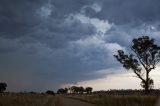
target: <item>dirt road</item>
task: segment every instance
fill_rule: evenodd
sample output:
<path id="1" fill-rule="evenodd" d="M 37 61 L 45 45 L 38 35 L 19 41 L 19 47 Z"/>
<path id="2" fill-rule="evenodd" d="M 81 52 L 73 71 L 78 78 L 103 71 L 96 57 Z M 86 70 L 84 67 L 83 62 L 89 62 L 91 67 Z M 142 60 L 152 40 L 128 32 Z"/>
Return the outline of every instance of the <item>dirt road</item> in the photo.
<path id="1" fill-rule="evenodd" d="M 77 100 L 68 98 L 60 97 L 60 100 L 61 106 L 97 106 L 92 104 L 91 104 Z"/>

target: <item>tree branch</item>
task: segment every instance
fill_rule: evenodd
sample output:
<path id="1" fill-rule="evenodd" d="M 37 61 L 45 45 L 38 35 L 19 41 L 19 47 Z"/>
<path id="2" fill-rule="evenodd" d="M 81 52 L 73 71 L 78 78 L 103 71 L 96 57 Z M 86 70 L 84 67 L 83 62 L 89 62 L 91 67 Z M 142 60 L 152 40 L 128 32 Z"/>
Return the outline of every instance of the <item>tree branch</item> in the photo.
<path id="1" fill-rule="evenodd" d="M 145 65 L 141 60 L 137 52 L 131 47 L 131 50 L 138 56 L 136 56 L 142 65 L 145 69 L 147 72 L 148 70 Z"/>
<path id="2" fill-rule="evenodd" d="M 134 70 L 133 69 L 134 72 L 137 76 L 139 78 L 143 81 L 145 82 L 146 80 L 142 78 L 142 76 Z"/>

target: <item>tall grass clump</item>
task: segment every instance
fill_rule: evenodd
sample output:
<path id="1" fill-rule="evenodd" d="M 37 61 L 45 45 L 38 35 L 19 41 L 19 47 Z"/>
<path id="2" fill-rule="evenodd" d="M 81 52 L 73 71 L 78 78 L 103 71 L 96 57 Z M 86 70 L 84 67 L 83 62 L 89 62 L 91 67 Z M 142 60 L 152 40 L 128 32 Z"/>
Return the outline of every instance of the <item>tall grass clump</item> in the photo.
<path id="1" fill-rule="evenodd" d="M 52 95 L 44 94 L 39 94 L 35 93 L 37 94 L 23 93 L 2 93 L 4 94 L 0 94 L 0 106 L 57 106 L 55 102 L 56 102 L 55 99 L 56 97 Z"/>

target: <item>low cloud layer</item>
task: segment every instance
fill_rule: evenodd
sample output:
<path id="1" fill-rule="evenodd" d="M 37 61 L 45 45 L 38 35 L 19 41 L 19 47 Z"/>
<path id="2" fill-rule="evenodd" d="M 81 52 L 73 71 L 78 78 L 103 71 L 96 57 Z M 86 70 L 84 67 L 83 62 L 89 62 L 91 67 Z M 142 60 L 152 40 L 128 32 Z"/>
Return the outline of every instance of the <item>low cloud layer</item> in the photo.
<path id="1" fill-rule="evenodd" d="M 74 83 L 85 80 L 99 79 L 111 74 L 103 73 L 96 73 L 100 70 L 114 68 L 111 73 L 118 73 L 117 69 L 121 67 L 121 65 L 117 63 L 113 56 L 118 49 L 128 49 L 131 41 L 133 38 L 144 35 L 148 35 L 154 38 L 159 44 L 160 40 L 160 17 L 159 12 L 160 6 L 160 1 L 156 0 L 155 1 L 147 0 L 136 1 L 128 0 L 119 1 L 115 0 L 92 0 L 94 1 L 86 0 L 85 1 L 79 0 L 13 0 L 15 1 L 8 0 L 1 0 L 0 3 L 0 65 L 0 81 L 8 82 L 8 90 L 13 91 L 33 90 L 40 91 L 48 89 L 57 89 L 62 83 Z"/>

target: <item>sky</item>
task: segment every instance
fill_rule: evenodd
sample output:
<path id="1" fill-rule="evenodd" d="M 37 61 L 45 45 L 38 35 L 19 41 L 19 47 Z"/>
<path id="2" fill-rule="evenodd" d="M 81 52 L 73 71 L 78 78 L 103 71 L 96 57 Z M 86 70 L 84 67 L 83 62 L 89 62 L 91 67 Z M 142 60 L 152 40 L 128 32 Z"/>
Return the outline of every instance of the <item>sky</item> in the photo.
<path id="1" fill-rule="evenodd" d="M 56 90 L 60 87 L 64 87 L 73 85 L 84 86 L 90 86 L 94 88 L 94 90 L 119 89 L 141 89 L 139 79 L 135 78 L 132 71 L 126 71 L 116 60 L 113 56 L 119 50 L 129 50 L 132 39 L 145 35 L 147 35 L 155 39 L 156 43 L 160 45 L 160 16 L 159 12 L 160 8 L 160 0 L 0 0 L 0 81 L 8 84 L 7 91 L 37 91 Z M 155 84 L 155 88 L 160 88 L 160 80 L 158 76 L 160 74 L 159 70 L 160 66 L 158 66 L 151 77 L 154 79 Z"/>

